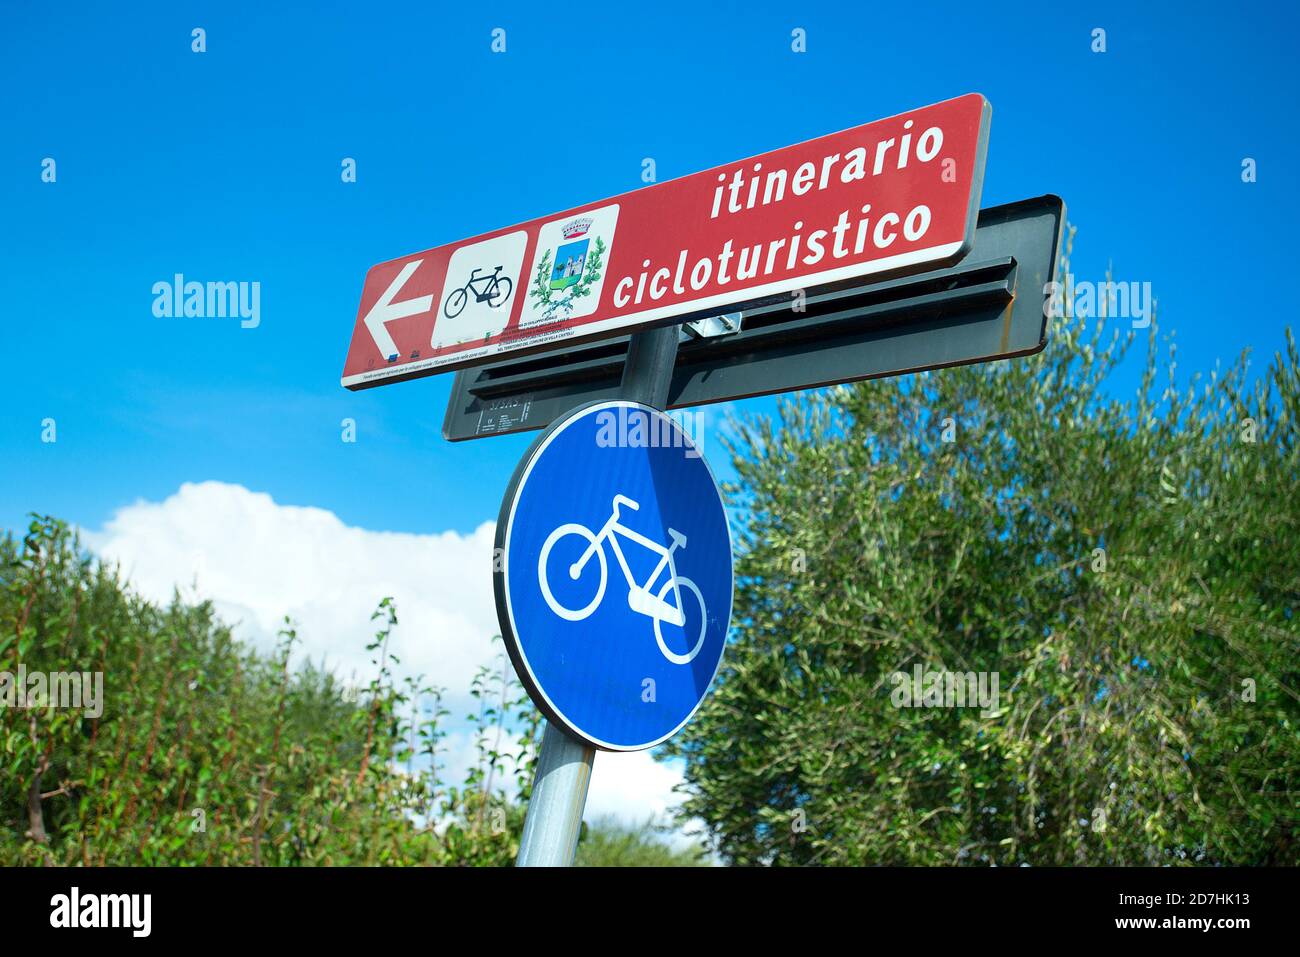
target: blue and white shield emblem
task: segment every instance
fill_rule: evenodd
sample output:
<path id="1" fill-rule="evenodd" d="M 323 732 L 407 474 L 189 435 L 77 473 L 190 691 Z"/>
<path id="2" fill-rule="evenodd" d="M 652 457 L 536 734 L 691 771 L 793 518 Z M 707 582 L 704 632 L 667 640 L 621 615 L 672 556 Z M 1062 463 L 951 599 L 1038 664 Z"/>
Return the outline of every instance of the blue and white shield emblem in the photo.
<path id="1" fill-rule="evenodd" d="M 578 283 L 581 279 L 590 238 L 585 238 L 563 244 L 557 247 L 549 285 L 552 290 L 561 290 Z"/>

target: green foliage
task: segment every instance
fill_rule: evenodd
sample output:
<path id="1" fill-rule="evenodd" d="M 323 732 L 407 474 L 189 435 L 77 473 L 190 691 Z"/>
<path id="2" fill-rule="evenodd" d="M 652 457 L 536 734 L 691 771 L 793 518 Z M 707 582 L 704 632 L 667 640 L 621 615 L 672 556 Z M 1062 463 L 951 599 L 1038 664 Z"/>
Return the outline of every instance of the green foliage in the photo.
<path id="1" fill-rule="evenodd" d="M 518 798 L 530 778 L 538 718 L 500 667 L 475 682 L 496 703 L 476 717 L 474 734 L 495 742 L 460 787 L 442 782 L 438 760 L 445 716 L 441 690 L 394 679 L 388 641 L 397 614 L 390 598 L 380 603 L 372 650 L 375 679 L 359 694 L 310 664 L 291 672 L 287 662 L 298 635 L 286 621 L 276 655 L 258 656 L 236 642 L 206 604 L 186 605 L 177 598 L 164 610 L 132 596 L 113 571 L 85 554 L 62 522 L 37 518 L 20 544 L 9 535 L 0 546 L 0 671 L 99 671 L 104 674 L 103 715 L 86 718 L 83 708 L 0 708 L 0 864 L 510 864 L 515 858 L 523 814 Z M 514 792 L 502 787 L 507 756 L 514 776 Z"/>
<path id="2" fill-rule="evenodd" d="M 593 867 L 624 866 L 643 867 L 688 866 L 706 866 L 703 848 L 675 849 L 662 840 L 657 828 L 650 822 L 635 826 L 625 826 L 611 819 L 597 821 L 594 827 L 584 827 L 575 862 L 576 866 Z"/>
<path id="3" fill-rule="evenodd" d="M 1300 357 L 1292 335 L 1265 375 L 1248 386 L 1244 356 L 1225 373 L 1175 389 L 1173 340 L 1162 350 L 1153 324 L 1141 387 L 1130 402 L 1108 397 L 1101 388 L 1132 342 L 1094 322 L 1054 322 L 1050 344 L 1039 356 L 829 390 L 784 401 L 776 418 L 738 422 L 731 450 L 740 479 L 728 491 L 743 514 L 734 638 L 711 696 L 670 749 L 687 760 L 685 816 L 705 821 L 711 846 L 728 862 L 791 864 L 1296 864 L 1300 859 L 1300 761 L 1297 654 L 1300 649 L 1300 451 Z M 894 707 L 892 674 L 918 666 L 999 674 L 999 709 Z"/>
<path id="4" fill-rule="evenodd" d="M 275 655 L 261 657 L 235 641 L 208 604 L 186 605 L 177 596 L 165 610 L 133 596 L 112 568 L 93 561 L 63 522 L 37 517 L 22 540 L 0 538 L 0 672 L 103 672 L 102 715 L 59 707 L 0 706 L 0 864 L 167 865 L 511 865 L 517 856 L 541 720 L 511 674 L 504 653 L 475 676 L 469 693 L 479 707 L 468 718 L 478 757 L 459 784 L 443 781 L 444 689 L 395 678 L 389 640 L 398 619 L 394 602 L 385 597 L 372 616 L 377 628 L 368 643 L 375 678 L 362 690 L 346 688 L 309 661 L 292 672 L 287 665 L 299 635 L 286 620 Z M 691 856 L 672 853 L 640 831 L 626 832 L 603 824 L 584 831 L 583 860 L 593 865 L 690 863 Z"/>

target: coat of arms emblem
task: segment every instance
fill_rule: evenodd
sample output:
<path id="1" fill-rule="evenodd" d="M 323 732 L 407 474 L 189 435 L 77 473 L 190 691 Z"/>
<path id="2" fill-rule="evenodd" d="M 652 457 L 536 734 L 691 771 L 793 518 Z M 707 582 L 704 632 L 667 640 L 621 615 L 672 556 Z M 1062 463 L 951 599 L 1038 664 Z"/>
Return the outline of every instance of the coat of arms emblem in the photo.
<path id="1" fill-rule="evenodd" d="M 553 248 L 547 250 L 538 262 L 528 296 L 541 321 L 564 320 L 572 316 L 580 301 L 590 295 L 601 279 L 605 265 L 604 258 L 608 247 L 600 235 L 591 236 L 593 218 L 580 216 L 560 225 L 561 239 Z"/>
<path id="2" fill-rule="evenodd" d="M 550 287 L 554 290 L 562 290 L 581 281 L 590 239 L 587 234 L 593 221 L 589 218 L 578 218 L 563 227 L 564 243 L 557 248 L 551 274 Z"/>

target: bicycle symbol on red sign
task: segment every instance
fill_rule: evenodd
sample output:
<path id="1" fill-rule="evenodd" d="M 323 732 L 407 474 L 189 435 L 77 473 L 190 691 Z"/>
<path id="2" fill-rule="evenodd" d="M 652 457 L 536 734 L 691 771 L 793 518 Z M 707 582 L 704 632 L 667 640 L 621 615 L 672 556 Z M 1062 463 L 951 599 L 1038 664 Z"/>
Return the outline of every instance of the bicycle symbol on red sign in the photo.
<path id="1" fill-rule="evenodd" d="M 513 284 L 509 277 L 500 275 L 502 268 L 499 264 L 491 275 L 479 275 L 480 269 L 476 268 L 472 270 L 470 277 L 464 286 L 452 292 L 444 305 L 444 314 L 449 318 L 454 318 L 462 312 L 468 302 L 470 293 L 474 295 L 476 302 L 485 302 L 494 309 L 499 308 L 508 300 L 512 292 Z"/>

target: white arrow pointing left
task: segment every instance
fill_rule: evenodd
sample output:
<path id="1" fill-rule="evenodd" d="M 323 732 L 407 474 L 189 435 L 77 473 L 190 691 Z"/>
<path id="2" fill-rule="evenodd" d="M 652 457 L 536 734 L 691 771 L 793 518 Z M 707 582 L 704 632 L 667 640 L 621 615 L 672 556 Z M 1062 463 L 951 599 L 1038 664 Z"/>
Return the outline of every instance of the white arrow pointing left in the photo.
<path id="1" fill-rule="evenodd" d="M 428 295 L 397 303 L 392 301 L 421 264 L 423 260 L 414 260 L 405 265 L 365 317 L 364 322 L 381 354 L 386 360 L 395 356 L 399 353 L 396 344 L 386 328 L 386 323 L 428 311 L 433 307 L 433 295 Z"/>

